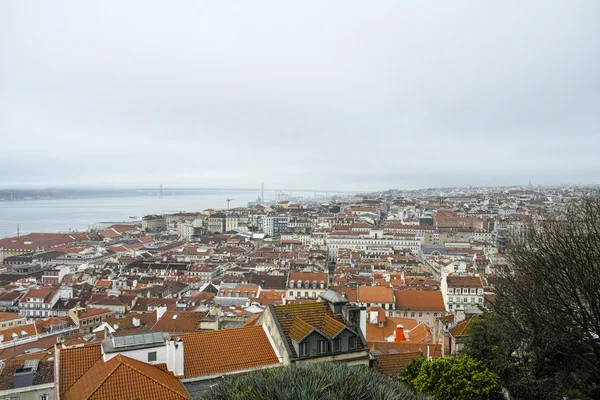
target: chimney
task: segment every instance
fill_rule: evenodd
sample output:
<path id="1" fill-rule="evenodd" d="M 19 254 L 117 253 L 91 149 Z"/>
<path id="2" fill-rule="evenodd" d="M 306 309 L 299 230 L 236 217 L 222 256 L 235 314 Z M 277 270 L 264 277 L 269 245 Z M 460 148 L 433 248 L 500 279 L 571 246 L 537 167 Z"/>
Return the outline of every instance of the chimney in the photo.
<path id="1" fill-rule="evenodd" d="M 394 342 L 401 342 L 406 341 L 406 337 L 404 333 L 404 330 L 403 325 L 399 324 L 398 324 L 395 331 L 394 336 Z"/>
<path id="2" fill-rule="evenodd" d="M 367 330 L 366 332 L 367 324 L 367 314 L 366 307 L 360 307 L 360 329 L 362 333 L 364 338 L 366 339 L 367 335 Z"/>
<path id="3" fill-rule="evenodd" d="M 183 342 L 180 338 L 174 339 L 176 340 L 171 339 L 166 341 L 166 353 L 167 369 L 171 372 L 176 376 L 184 376 L 184 351 Z"/>
<path id="4" fill-rule="evenodd" d="M 162 317 L 167 310 L 167 307 L 165 306 L 160 306 L 156 308 L 157 316 L 157 322 Z"/>

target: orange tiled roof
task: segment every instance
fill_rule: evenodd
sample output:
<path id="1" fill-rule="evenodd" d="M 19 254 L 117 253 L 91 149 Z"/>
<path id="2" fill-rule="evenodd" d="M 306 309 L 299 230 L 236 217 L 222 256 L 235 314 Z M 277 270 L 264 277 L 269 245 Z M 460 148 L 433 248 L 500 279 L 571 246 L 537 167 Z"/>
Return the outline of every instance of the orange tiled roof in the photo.
<path id="1" fill-rule="evenodd" d="M 320 329 L 323 333 L 332 338 L 336 336 L 339 332 L 345 328 L 344 324 L 334 319 L 327 315 L 323 320 L 322 325 Z"/>
<path id="2" fill-rule="evenodd" d="M 92 344 L 76 347 L 60 349 L 59 356 L 59 375 L 60 393 L 61 395 L 69 389 L 102 357 L 101 344 L 98 342 Z"/>
<path id="3" fill-rule="evenodd" d="M 257 325 L 225 330 L 187 334 L 180 337 L 184 344 L 184 370 L 185 378 L 195 377 L 226 373 L 279 364 L 280 360 L 272 346 L 269 338 L 262 325 Z"/>
<path id="4" fill-rule="evenodd" d="M 160 331 L 172 333 L 189 333 L 197 331 L 199 328 L 200 322 L 208 313 L 198 313 L 191 311 L 166 311 L 163 315 L 152 328 L 153 331 Z"/>
<path id="5" fill-rule="evenodd" d="M 471 317 L 460 322 L 454 327 L 449 330 L 449 332 L 452 336 L 457 337 L 465 336 L 469 336 L 469 328 L 471 321 L 476 317 Z"/>
<path id="6" fill-rule="evenodd" d="M 411 351 L 413 352 L 399 353 L 394 353 L 375 355 L 374 368 L 379 372 L 386 377 L 397 377 L 412 360 L 416 358 L 420 358 L 424 355 L 419 351 Z"/>
<path id="7" fill-rule="evenodd" d="M 396 310 L 413 310 L 440 311 L 445 312 L 445 308 L 442 295 L 440 291 L 430 291 L 408 290 L 396 290 L 394 291 L 396 302 Z"/>
<path id="8" fill-rule="evenodd" d="M 130 399 L 134 398 L 160 400 L 170 400 L 191 399 L 177 378 L 161 369 L 149 364 L 119 354 L 105 363 L 102 358 L 98 359 L 94 365 L 86 371 L 84 375 L 61 397 L 65 400 L 81 400 L 92 399 L 97 400 Z"/>
<path id="9" fill-rule="evenodd" d="M 393 292 L 392 288 L 377 286 L 359 286 L 358 291 L 358 301 L 362 303 L 393 303 L 394 301 Z"/>
<path id="10" fill-rule="evenodd" d="M 289 337 L 293 340 L 298 343 L 308 335 L 314 328 L 310 325 L 302 320 L 298 318 L 294 318 L 294 320 L 290 328 L 289 333 Z"/>

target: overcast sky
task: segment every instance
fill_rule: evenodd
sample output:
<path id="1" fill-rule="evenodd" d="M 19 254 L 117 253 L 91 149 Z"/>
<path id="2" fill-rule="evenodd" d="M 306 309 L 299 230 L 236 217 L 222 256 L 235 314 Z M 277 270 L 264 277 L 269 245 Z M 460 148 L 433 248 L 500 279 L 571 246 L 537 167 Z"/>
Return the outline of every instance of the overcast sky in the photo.
<path id="1" fill-rule="evenodd" d="M 0 1 L 0 187 L 95 186 L 158 187 L 248 187 L 288 185 L 301 188 L 360 190 L 470 185 L 600 183 L 600 1 L 319 1 L 42 1 Z"/>

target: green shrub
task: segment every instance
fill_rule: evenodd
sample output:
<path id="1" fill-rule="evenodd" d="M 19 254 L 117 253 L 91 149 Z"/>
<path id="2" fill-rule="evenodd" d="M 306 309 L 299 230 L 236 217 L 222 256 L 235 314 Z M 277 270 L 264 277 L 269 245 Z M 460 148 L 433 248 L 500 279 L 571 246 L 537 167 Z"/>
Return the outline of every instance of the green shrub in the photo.
<path id="1" fill-rule="evenodd" d="M 406 385 L 395 380 L 385 378 L 374 370 L 363 367 L 349 367 L 345 364 L 319 363 L 268 369 L 240 376 L 226 378 L 203 395 L 202 399 L 221 400 L 267 400 L 271 399 L 284 400 L 339 400 L 343 399 L 384 400 L 404 400 L 423 399 L 428 398 L 417 394 Z"/>

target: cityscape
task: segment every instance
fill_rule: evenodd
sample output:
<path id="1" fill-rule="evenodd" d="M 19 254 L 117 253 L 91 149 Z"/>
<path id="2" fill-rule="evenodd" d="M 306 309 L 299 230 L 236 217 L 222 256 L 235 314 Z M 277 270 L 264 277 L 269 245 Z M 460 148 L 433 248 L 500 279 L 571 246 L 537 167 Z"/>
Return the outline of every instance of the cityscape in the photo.
<path id="1" fill-rule="evenodd" d="M 142 387 L 157 398 L 197 398 L 225 376 L 321 361 L 369 366 L 384 376 L 397 376 L 414 358 L 430 360 L 461 355 L 469 327 L 494 298 L 493 279 L 507 264 L 504 254 L 511 238 L 523 236 L 529 219 L 548 214 L 557 215 L 576 200 L 599 193 L 597 187 L 562 187 L 539 189 L 530 185 L 520 188 L 431 189 L 419 191 L 388 190 L 380 193 L 338 196 L 326 202 L 263 201 L 260 197 L 246 206 L 142 216 L 141 220 L 104 222 L 89 231 L 73 233 L 32 233 L 0 240 L 0 305 L 1 309 L 0 356 L 3 361 L 3 395 L 18 391 L 23 398 L 89 398 L 91 385 L 109 393 L 114 383 L 102 370 L 134 368 L 138 373 L 124 372 L 133 389 Z M 145 384 L 149 376 L 159 377 L 162 383 Z M 206 357 L 208 349 L 219 358 Z"/>
<path id="2" fill-rule="evenodd" d="M 1 0 L 0 9 L 0 400 L 600 400 L 600 0 L 416 1 L 398 0 L 256 1 L 160 0 Z"/>

